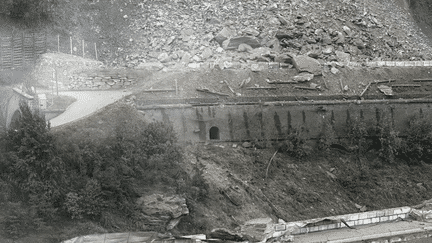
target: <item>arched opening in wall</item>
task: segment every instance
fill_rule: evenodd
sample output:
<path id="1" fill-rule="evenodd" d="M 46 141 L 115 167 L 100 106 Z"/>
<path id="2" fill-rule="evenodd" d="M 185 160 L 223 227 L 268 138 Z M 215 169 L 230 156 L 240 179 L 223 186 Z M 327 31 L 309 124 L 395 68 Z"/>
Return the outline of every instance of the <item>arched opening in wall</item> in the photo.
<path id="1" fill-rule="evenodd" d="M 16 110 L 13 114 L 11 119 L 10 126 L 11 126 L 20 119 L 21 115 L 20 111 L 18 110 Z"/>
<path id="2" fill-rule="evenodd" d="M 210 140 L 219 140 L 220 138 L 219 132 L 219 128 L 217 127 L 211 127 L 210 130 Z"/>

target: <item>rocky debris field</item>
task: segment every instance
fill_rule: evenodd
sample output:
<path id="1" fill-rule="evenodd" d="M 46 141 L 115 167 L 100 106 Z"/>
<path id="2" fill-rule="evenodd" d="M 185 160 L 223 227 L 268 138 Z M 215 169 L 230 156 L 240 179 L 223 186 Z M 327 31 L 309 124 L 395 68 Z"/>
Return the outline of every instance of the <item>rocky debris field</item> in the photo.
<path id="1" fill-rule="evenodd" d="M 103 54 L 111 65 L 125 67 L 146 67 L 144 63 L 159 62 L 169 67 L 175 66 L 182 67 L 195 63 L 227 61 L 245 63 L 251 61 L 285 63 L 291 65 L 293 56 L 304 55 L 314 58 L 322 63 L 333 61 L 350 61 L 359 62 L 389 60 L 421 60 L 430 59 L 430 49 L 425 38 L 416 26 L 408 10 L 398 6 L 395 0 L 372 1 L 340 0 L 325 1 L 297 0 L 288 1 L 274 0 L 250 0 L 246 1 L 214 0 L 201 1 L 187 0 L 174 0 L 170 1 L 130 1 L 119 6 L 123 21 L 114 25 L 127 25 L 127 29 L 122 30 L 123 41 L 113 49 L 110 43 L 105 43 Z"/>

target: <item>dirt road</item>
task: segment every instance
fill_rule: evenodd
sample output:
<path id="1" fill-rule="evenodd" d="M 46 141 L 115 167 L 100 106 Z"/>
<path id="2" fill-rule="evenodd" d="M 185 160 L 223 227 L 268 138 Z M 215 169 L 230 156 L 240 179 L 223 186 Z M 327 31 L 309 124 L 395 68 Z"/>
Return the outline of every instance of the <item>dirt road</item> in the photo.
<path id="1" fill-rule="evenodd" d="M 83 118 L 116 101 L 132 93 L 129 91 L 65 91 L 63 92 L 59 92 L 59 95 L 64 95 L 73 97 L 77 99 L 77 101 L 70 105 L 65 112 L 58 116 L 50 120 L 51 127 L 55 127 L 63 124 Z"/>

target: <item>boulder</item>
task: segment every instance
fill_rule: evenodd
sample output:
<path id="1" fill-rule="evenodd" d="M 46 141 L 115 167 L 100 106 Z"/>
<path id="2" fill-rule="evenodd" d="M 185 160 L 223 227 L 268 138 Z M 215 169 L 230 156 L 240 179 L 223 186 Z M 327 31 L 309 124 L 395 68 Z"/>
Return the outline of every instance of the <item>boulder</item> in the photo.
<path id="1" fill-rule="evenodd" d="M 248 221 L 243 225 L 241 227 L 241 233 L 244 238 L 251 242 L 266 242 L 267 239 L 273 236 L 274 227 L 273 226 L 273 222 L 271 218 L 259 218 L 261 219 L 256 219 Z"/>
<path id="2" fill-rule="evenodd" d="M 343 52 L 339 51 L 335 51 L 335 52 L 338 62 L 347 63 L 351 62 L 350 61 L 351 55 L 348 53 Z"/>
<path id="3" fill-rule="evenodd" d="M 250 45 L 242 43 L 242 44 L 239 45 L 238 50 L 240 52 L 249 52 L 253 50 L 253 49 Z"/>
<path id="4" fill-rule="evenodd" d="M 322 53 L 326 55 L 328 55 L 332 54 L 334 50 L 333 46 L 329 45 L 327 46 L 324 48 L 323 47 Z"/>
<path id="5" fill-rule="evenodd" d="M 228 42 L 224 42 L 223 47 L 224 49 L 229 50 L 234 50 L 238 49 L 240 44 L 246 44 L 252 47 L 252 48 L 256 48 L 261 47 L 261 43 L 260 42 L 256 37 L 248 36 L 245 36 L 241 37 L 236 37 L 230 38 Z"/>
<path id="6" fill-rule="evenodd" d="M 335 74 L 335 75 L 339 73 L 340 72 L 337 68 L 333 67 L 332 67 L 330 71 L 331 71 L 331 73 Z"/>
<path id="7" fill-rule="evenodd" d="M 186 199 L 181 197 L 177 195 L 171 196 L 165 196 L 161 194 L 153 194 L 141 197 L 137 200 L 137 204 L 141 209 L 144 214 L 151 216 L 169 216 L 171 220 L 180 217 L 180 216 L 190 214 L 186 204 Z"/>
<path id="8" fill-rule="evenodd" d="M 214 38 L 221 46 L 223 42 L 229 38 L 235 35 L 235 31 L 228 27 L 224 27 Z"/>
<path id="9" fill-rule="evenodd" d="M 243 32 L 248 35 L 255 36 L 255 37 L 259 35 L 260 33 L 259 31 L 252 28 L 248 28 L 243 31 Z"/>
<path id="10" fill-rule="evenodd" d="M 209 235 L 208 238 L 215 239 L 220 239 L 226 241 L 245 241 L 241 234 L 238 234 L 231 231 L 227 229 L 223 228 L 216 228 L 218 229 L 213 229 Z"/>
<path id="11" fill-rule="evenodd" d="M 298 72 L 308 72 L 315 75 L 322 75 L 322 70 L 321 65 L 318 60 L 315 59 L 304 55 L 299 55 L 301 56 L 297 56 L 293 57 L 293 63 Z"/>
<path id="12" fill-rule="evenodd" d="M 314 75 L 306 72 L 302 72 L 304 73 L 300 73 L 300 74 L 293 77 L 293 81 L 300 82 L 304 82 L 311 81 L 314 77 Z"/>
<path id="13" fill-rule="evenodd" d="M 213 57 L 213 51 L 210 49 L 212 48 L 206 47 L 203 51 L 201 55 L 203 60 L 205 60 L 211 57 L 212 55 Z"/>
<path id="14" fill-rule="evenodd" d="M 256 64 L 251 64 L 250 69 L 252 70 L 250 71 L 257 72 L 264 71 L 266 68 L 265 69 L 264 65 Z"/>
<path id="15" fill-rule="evenodd" d="M 170 56 L 166 53 L 162 53 L 158 56 L 158 60 L 162 63 L 166 63 L 170 61 L 171 61 L 171 60 Z"/>
<path id="16" fill-rule="evenodd" d="M 275 62 L 283 63 L 287 63 L 292 64 L 292 59 L 293 59 L 291 55 L 285 54 L 279 54 L 281 55 L 277 55 L 274 59 Z"/>

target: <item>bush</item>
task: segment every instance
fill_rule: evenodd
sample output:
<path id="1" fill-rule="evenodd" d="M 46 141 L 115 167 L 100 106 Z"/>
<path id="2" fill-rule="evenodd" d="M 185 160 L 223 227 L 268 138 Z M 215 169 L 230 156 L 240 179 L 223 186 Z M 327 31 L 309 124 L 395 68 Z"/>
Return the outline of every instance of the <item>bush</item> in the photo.
<path id="1" fill-rule="evenodd" d="M 384 122 L 376 127 L 376 135 L 378 140 L 379 150 L 379 157 L 385 161 L 391 163 L 395 162 L 396 157 L 399 153 L 402 147 L 402 138 L 399 137 L 399 133 L 394 130 L 393 126 L 391 126 L 390 122 Z"/>
<path id="2" fill-rule="evenodd" d="M 355 151 L 359 154 L 366 152 L 370 145 L 370 142 L 366 139 L 369 135 L 370 130 L 371 126 L 368 126 L 364 120 L 357 118 L 353 118 L 355 119 L 350 119 L 348 123 L 347 124 L 347 129 L 348 145 L 351 150 Z"/>
<path id="3" fill-rule="evenodd" d="M 9 210 L 7 214 L 4 219 L 4 231 L 8 237 L 13 238 L 17 238 L 22 237 L 28 234 L 32 231 L 38 230 L 44 226 L 43 220 L 37 216 L 34 210 L 32 210 L 21 205 L 21 203 L 9 203 L 7 206 Z"/>
<path id="4" fill-rule="evenodd" d="M 432 160 L 432 123 L 429 118 L 424 117 L 420 115 L 418 115 L 411 118 L 408 123 L 408 128 L 406 132 L 406 141 L 401 151 L 403 153 L 409 158 L 413 161 L 414 160 L 420 161 L 431 162 Z"/>
<path id="5" fill-rule="evenodd" d="M 290 131 L 285 140 L 281 145 L 279 149 L 279 150 L 297 158 L 302 158 L 307 156 L 311 153 L 312 149 L 307 143 L 308 142 L 308 138 L 305 133 L 305 128 L 303 127 L 299 127 L 301 128 L 294 128 Z"/>
<path id="6" fill-rule="evenodd" d="M 317 145 L 318 149 L 323 151 L 327 151 L 329 150 L 331 145 L 336 143 L 336 137 L 337 137 L 332 123 L 329 121 L 325 121 L 323 125 L 322 130 L 318 137 L 318 140 Z"/>

